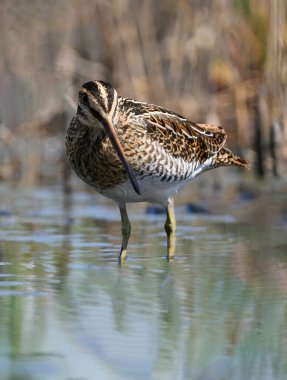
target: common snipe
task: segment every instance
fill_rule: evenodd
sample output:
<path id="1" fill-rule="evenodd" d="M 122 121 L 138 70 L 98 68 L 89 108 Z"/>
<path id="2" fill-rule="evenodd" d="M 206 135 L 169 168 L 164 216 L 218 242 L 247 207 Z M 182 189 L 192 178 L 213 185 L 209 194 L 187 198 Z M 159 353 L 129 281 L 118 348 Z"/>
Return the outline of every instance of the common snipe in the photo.
<path id="1" fill-rule="evenodd" d="M 197 124 L 177 114 L 158 106 L 118 96 L 117 92 L 109 83 L 102 81 L 91 81 L 84 84 L 80 90 L 77 113 L 73 118 L 67 131 L 65 144 L 68 157 L 72 167 L 78 176 L 97 191 L 105 196 L 114 200 L 119 206 L 122 224 L 122 245 L 119 258 L 123 260 L 126 256 L 128 241 L 130 236 L 131 228 L 126 209 L 126 202 L 150 202 L 162 205 L 166 208 L 166 216 L 165 229 L 167 236 L 167 258 L 173 257 L 175 248 L 175 220 L 173 208 L 173 197 L 183 185 L 204 171 L 218 167 L 231 165 L 247 167 L 248 163 L 234 154 L 224 146 L 227 137 L 223 128 L 207 124 Z"/>

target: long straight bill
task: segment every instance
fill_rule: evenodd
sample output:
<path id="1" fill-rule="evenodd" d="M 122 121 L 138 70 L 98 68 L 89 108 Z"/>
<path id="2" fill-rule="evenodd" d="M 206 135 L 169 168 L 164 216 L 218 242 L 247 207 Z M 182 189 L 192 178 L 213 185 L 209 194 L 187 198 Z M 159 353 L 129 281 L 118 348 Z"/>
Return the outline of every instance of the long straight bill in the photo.
<path id="1" fill-rule="evenodd" d="M 124 152 L 120 142 L 113 126 L 111 122 L 108 117 L 104 114 L 100 112 L 100 116 L 101 116 L 103 120 L 103 124 L 105 129 L 112 144 L 128 175 L 132 185 L 136 193 L 140 195 L 140 191 L 138 182 L 134 174 L 132 169 L 129 164 L 127 160 Z"/>

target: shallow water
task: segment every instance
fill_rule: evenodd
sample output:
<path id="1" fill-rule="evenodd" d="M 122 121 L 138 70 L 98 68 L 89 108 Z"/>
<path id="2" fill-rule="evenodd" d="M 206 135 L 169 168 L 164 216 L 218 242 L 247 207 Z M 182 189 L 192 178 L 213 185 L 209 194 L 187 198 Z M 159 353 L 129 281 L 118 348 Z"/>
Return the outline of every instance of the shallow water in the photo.
<path id="1" fill-rule="evenodd" d="M 287 379 L 287 223 L 280 197 L 264 198 L 257 203 L 250 197 L 225 208 L 225 215 L 205 213 L 190 214 L 182 203 L 176 208 L 177 222 L 177 257 L 169 263 L 165 258 L 165 236 L 163 232 L 164 215 L 157 212 L 145 212 L 145 206 L 132 205 L 129 210 L 133 230 L 129 248 L 129 257 L 126 263 L 119 265 L 117 258 L 120 242 L 120 223 L 117 209 L 112 203 L 94 195 L 81 192 L 73 194 L 71 198 L 64 197 L 60 189 L 47 189 L 25 190 L 0 187 L 0 380 L 55 380 L 134 379 L 259 380 Z M 244 214 L 245 218 L 237 219 Z"/>

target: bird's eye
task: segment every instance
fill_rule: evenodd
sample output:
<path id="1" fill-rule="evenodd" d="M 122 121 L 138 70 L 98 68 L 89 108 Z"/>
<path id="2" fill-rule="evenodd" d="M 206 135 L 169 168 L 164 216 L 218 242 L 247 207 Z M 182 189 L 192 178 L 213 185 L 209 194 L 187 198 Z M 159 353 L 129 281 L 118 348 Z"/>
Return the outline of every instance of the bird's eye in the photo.
<path id="1" fill-rule="evenodd" d="M 87 104 L 88 102 L 88 97 L 87 92 L 86 94 L 85 92 L 81 94 L 81 101 L 83 104 Z"/>

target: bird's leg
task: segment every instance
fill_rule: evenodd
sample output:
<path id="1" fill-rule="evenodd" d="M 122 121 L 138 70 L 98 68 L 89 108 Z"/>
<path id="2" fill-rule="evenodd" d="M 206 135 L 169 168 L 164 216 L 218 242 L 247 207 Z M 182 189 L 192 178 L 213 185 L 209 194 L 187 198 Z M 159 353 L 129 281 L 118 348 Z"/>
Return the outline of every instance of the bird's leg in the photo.
<path id="1" fill-rule="evenodd" d="M 131 227 L 126 208 L 126 205 L 124 204 L 119 206 L 121 218 L 122 226 L 122 244 L 121 251 L 119 256 L 119 260 L 122 261 L 126 259 L 127 252 L 127 248 L 130 235 L 131 231 Z"/>
<path id="2" fill-rule="evenodd" d="M 173 201 L 171 201 L 166 208 L 166 218 L 165 225 L 164 225 L 167 236 L 167 258 L 169 259 L 173 257 L 175 252 L 175 236 L 176 222 L 174 214 L 174 206 Z"/>

